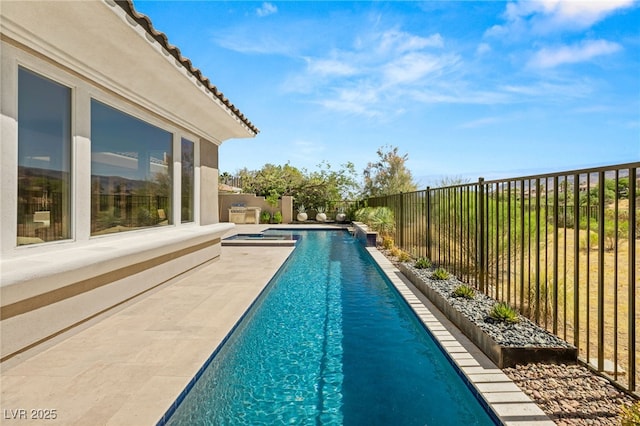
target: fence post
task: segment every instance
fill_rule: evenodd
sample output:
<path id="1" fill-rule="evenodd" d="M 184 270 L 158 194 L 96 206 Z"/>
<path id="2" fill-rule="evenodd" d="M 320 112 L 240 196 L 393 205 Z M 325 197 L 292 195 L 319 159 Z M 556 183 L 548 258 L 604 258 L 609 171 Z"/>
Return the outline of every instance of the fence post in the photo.
<path id="1" fill-rule="evenodd" d="M 574 226 L 574 259 L 580 259 L 580 250 L 579 246 L 580 236 L 580 223 L 579 188 L 580 184 L 579 179 L 579 174 L 575 174 L 573 179 L 574 207 Z M 574 262 L 574 326 L 574 345 L 578 350 L 580 349 L 579 334 L 580 329 L 579 314 L 580 291 L 579 280 L 580 276 L 579 269 L 579 262 Z"/>
<path id="2" fill-rule="evenodd" d="M 477 259 L 479 270 L 479 287 L 480 291 L 485 292 L 485 243 L 484 202 L 484 178 L 480 177 L 478 180 L 478 189 L 477 212 L 478 234 L 477 238 L 478 260 Z"/>
<path id="3" fill-rule="evenodd" d="M 597 292 L 598 308 L 598 316 L 597 320 L 598 326 L 597 334 L 598 342 L 597 368 L 599 372 L 604 371 L 604 362 L 605 326 L 604 309 L 605 275 L 604 271 L 605 263 L 605 209 L 605 171 L 600 171 L 598 177 L 598 269 L 598 288 Z"/>

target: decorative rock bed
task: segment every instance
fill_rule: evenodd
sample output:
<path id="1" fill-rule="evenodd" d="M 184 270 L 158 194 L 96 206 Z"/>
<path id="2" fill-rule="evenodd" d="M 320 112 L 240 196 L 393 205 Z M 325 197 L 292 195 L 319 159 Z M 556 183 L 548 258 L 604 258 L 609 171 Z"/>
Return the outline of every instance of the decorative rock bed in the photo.
<path id="1" fill-rule="evenodd" d="M 493 299 L 477 291 L 473 300 L 453 296 L 454 289 L 464 283 L 454 277 L 444 280 L 432 279 L 433 269 L 418 269 L 407 263 L 401 263 L 397 266 L 403 274 L 424 294 L 477 346 L 500 368 L 505 368 L 532 362 L 559 363 L 577 363 L 577 349 L 571 345 L 520 315 L 517 323 L 493 321 L 488 317 L 488 313 L 497 302 Z"/>

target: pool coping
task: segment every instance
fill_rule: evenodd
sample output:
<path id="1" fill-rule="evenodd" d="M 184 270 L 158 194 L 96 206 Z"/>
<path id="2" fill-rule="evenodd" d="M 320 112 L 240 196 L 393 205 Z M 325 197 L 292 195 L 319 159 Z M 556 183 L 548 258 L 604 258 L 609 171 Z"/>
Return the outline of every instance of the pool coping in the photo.
<path id="1" fill-rule="evenodd" d="M 438 343 L 450 360 L 458 369 L 477 396 L 493 412 L 500 422 L 509 426 L 551 426 L 556 424 L 523 391 L 451 322 L 446 317 L 427 297 L 422 294 L 396 266 L 375 247 L 365 247 L 382 272 L 386 276 Z"/>

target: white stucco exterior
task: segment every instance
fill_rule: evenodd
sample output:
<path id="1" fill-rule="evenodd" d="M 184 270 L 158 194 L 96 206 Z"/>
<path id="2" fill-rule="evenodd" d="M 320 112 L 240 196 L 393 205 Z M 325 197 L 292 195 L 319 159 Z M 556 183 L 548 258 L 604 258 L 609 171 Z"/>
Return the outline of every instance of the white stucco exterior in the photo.
<path id="1" fill-rule="evenodd" d="M 257 130 L 226 101 L 218 96 L 178 60 L 122 7 L 111 0 L 95 0 L 78 2 L 46 2 L 4 1 L 0 2 L 1 55 L 0 64 L 1 112 L 0 203 L 1 305 L 2 359 L 9 358 L 151 289 L 187 271 L 216 259 L 220 254 L 220 237 L 234 225 L 219 223 L 217 200 L 217 147 L 228 138 L 254 137 Z M 91 118 L 89 105 L 93 98 L 172 134 L 174 152 L 179 152 L 182 137 L 192 141 L 195 147 L 194 222 L 182 224 L 180 220 L 180 155 L 173 158 L 173 225 L 91 237 Z M 18 67 L 23 67 L 71 89 L 72 97 L 71 140 L 71 237 L 65 240 L 25 246 L 17 246 L 18 106 Z"/>

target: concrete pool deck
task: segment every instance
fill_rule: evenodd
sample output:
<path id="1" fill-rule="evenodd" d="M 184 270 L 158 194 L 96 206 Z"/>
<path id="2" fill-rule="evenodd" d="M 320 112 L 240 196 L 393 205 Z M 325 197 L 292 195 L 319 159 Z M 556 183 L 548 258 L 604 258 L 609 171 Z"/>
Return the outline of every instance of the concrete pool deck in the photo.
<path id="1" fill-rule="evenodd" d="M 0 424 L 131 425 L 155 425 L 292 252 L 293 247 L 224 246 L 220 259 L 166 285 L 154 292 L 123 307 L 117 311 L 21 358 L 16 357 L 1 364 Z M 386 274 L 467 376 L 475 389 L 481 393 L 506 425 L 554 425 L 535 404 L 430 304 L 381 253 L 374 249 L 369 250 Z M 238 225 L 231 233 L 255 233 L 272 225 Z M 50 420 L 33 420 L 32 415 L 49 415 Z"/>

